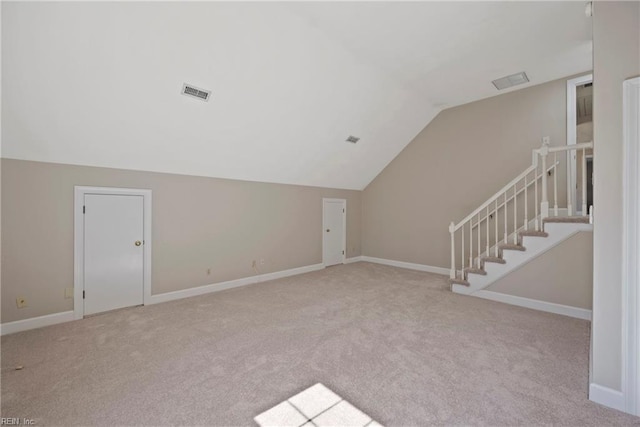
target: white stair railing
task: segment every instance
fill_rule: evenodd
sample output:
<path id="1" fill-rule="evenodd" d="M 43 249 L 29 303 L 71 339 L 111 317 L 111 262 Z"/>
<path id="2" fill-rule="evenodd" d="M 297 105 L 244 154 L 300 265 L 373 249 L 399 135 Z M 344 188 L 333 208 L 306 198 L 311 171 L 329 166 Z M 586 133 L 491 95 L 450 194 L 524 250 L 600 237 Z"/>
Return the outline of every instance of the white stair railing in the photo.
<path id="1" fill-rule="evenodd" d="M 542 221 L 550 215 L 549 190 L 549 176 L 553 177 L 552 182 L 553 205 L 552 214 L 559 217 L 558 174 L 558 154 L 567 156 L 579 151 L 582 155 L 581 164 L 581 200 L 583 216 L 587 211 L 587 192 L 586 160 L 587 150 L 593 148 L 593 142 L 565 146 L 549 147 L 549 137 L 544 137 L 541 148 L 534 150 L 532 165 L 525 170 L 458 223 L 450 222 L 449 229 L 451 240 L 451 260 L 450 279 L 458 278 L 466 280 L 468 271 L 481 268 L 483 257 L 498 257 L 500 245 L 512 244 L 517 245 L 519 241 L 519 231 L 528 230 L 532 219 L 534 231 L 542 231 Z M 567 215 L 573 215 L 572 209 L 569 202 L 566 209 Z M 460 242 L 460 250 L 456 251 L 456 242 Z M 553 163 L 547 166 L 551 154 Z M 456 259 L 460 260 L 460 264 L 456 264 Z"/>

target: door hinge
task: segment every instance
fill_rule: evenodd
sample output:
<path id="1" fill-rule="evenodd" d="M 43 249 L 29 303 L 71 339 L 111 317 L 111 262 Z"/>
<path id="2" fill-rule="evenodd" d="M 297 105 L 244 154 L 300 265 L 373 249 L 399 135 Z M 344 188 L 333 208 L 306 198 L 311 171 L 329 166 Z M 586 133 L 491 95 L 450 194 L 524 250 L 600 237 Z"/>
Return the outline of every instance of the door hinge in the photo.
<path id="1" fill-rule="evenodd" d="M 345 209 L 343 207 L 343 213 L 345 213 Z"/>
<path id="2" fill-rule="evenodd" d="M 87 213 L 86 212 L 86 206 L 83 206 L 83 214 Z"/>
<path id="3" fill-rule="evenodd" d="M 85 298 L 85 292 L 83 289 L 83 293 L 82 296 L 84 300 Z"/>
<path id="4" fill-rule="evenodd" d="M 342 255 L 346 254 L 345 253 L 344 249 L 342 252 Z"/>

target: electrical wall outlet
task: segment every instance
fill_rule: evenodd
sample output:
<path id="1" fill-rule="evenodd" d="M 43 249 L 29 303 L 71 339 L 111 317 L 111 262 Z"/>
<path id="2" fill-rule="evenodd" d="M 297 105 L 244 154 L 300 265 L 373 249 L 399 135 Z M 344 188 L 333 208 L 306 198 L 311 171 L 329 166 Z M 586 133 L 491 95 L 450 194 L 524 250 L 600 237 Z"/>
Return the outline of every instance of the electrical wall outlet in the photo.
<path id="1" fill-rule="evenodd" d="M 261 259 L 260 260 L 260 264 L 261 266 L 265 265 L 265 259 L 263 258 Z"/>
<path id="2" fill-rule="evenodd" d="M 256 260 L 252 260 L 252 268 L 256 268 Z"/>
<path id="3" fill-rule="evenodd" d="M 22 297 L 18 297 L 17 299 L 16 297 L 16 304 L 18 308 L 23 308 L 27 307 L 27 303 L 26 298 Z"/>
<path id="4" fill-rule="evenodd" d="M 211 268 L 208 268 L 207 271 L 207 275 L 211 275 Z"/>
<path id="5" fill-rule="evenodd" d="M 67 287 L 66 289 L 65 287 L 65 291 L 64 295 L 65 299 L 70 299 L 74 298 L 74 288 L 72 287 Z"/>

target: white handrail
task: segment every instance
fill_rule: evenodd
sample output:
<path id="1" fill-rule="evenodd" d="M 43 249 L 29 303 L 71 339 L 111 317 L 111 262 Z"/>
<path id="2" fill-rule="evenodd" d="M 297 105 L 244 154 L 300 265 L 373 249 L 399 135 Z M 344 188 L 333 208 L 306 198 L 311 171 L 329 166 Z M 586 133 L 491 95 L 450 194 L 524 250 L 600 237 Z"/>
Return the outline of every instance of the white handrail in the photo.
<path id="1" fill-rule="evenodd" d="M 513 187 L 515 183 L 516 183 L 523 179 L 525 175 L 527 175 L 536 169 L 537 165 L 532 165 L 506 185 L 499 191 L 492 196 L 484 203 L 470 214 L 454 226 L 454 232 L 461 228 L 463 224 L 467 222 L 485 208 L 492 202 L 505 193 L 507 189 L 509 189 Z"/>
<path id="2" fill-rule="evenodd" d="M 544 136 L 542 146 L 535 150 L 531 165 L 508 183 L 457 224 L 451 222 L 448 229 L 451 234 L 451 263 L 450 278 L 455 279 L 461 274 L 460 279 L 466 280 L 469 269 L 482 268 L 482 254 L 490 255 L 491 245 L 490 221 L 494 214 L 494 245 L 497 257 L 500 242 L 510 243 L 508 236 L 513 236 L 513 243 L 519 245 L 518 230 L 527 230 L 529 221 L 528 202 L 528 188 L 534 185 L 534 218 L 536 231 L 541 230 L 539 226 L 545 218 L 549 216 L 548 183 L 548 178 L 554 170 L 552 187 L 553 193 L 553 215 L 558 216 L 558 209 L 557 168 L 560 163 L 557 158 L 557 153 L 564 152 L 569 156 L 569 152 L 581 150 L 582 154 L 581 164 L 582 168 L 582 211 L 584 216 L 586 209 L 586 189 L 587 185 L 586 168 L 586 150 L 593 148 L 593 142 L 583 143 L 565 146 L 550 147 L 549 138 Z M 461 229 L 461 237 L 462 250 L 460 258 L 461 262 L 461 270 L 456 269 L 455 233 Z M 498 231 L 500 219 L 499 215 L 504 215 L 503 221 L 504 233 L 503 239 L 498 240 Z M 517 198 L 524 191 L 524 212 L 519 212 Z M 486 225 L 486 242 L 481 241 L 482 237 L 480 227 Z M 553 153 L 553 164 L 547 168 L 547 160 L 549 153 Z M 468 253 L 466 255 L 465 235 L 467 231 L 469 235 Z M 508 225 L 508 212 L 513 214 L 513 225 Z M 540 202 L 538 196 L 538 180 L 540 180 Z M 474 243 L 473 231 L 478 232 Z M 523 218 L 524 223 L 520 228 L 518 224 Z M 468 258 L 468 269 L 464 259 Z M 570 200 L 566 206 L 571 209 Z M 468 222 L 468 231 L 464 230 Z M 482 247 L 486 250 L 481 253 Z M 593 218 L 590 210 L 589 216 Z M 532 172 L 534 176 L 530 179 Z"/>
<path id="3" fill-rule="evenodd" d="M 488 206 L 493 202 L 497 201 L 499 197 L 506 193 L 506 189 L 511 189 L 515 185 L 514 183 L 521 181 L 537 168 L 535 166 L 531 166 L 501 190 L 484 203 L 471 214 L 454 226 L 454 232 L 460 229 L 464 223 L 468 222 L 471 218 Z M 527 187 L 534 185 L 534 181 L 541 178 L 542 174 L 538 174 L 533 181 L 528 182 Z M 547 168 L 547 173 L 553 170 L 561 162 L 556 162 L 556 163 Z M 521 194 L 524 190 L 525 186 L 517 190 L 517 194 Z M 513 200 L 513 196 L 509 196 L 506 201 L 507 203 Z M 498 205 L 497 210 L 504 206 L 504 202 Z M 486 216 L 479 221 L 481 222 L 485 220 Z M 474 228 L 478 224 L 474 224 Z"/>
<path id="4" fill-rule="evenodd" d="M 593 148 L 593 143 L 592 141 L 590 142 L 582 143 L 570 145 L 553 147 L 549 147 L 548 150 L 549 153 L 559 152 L 563 152 L 584 149 Z M 540 150 L 535 150 L 536 152 Z"/>

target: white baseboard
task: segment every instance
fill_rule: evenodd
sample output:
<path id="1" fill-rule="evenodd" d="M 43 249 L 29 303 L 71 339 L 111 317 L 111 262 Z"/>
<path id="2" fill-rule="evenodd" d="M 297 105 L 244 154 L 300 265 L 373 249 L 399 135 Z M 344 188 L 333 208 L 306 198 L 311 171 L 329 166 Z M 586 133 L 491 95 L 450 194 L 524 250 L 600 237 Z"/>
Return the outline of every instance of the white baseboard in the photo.
<path id="1" fill-rule="evenodd" d="M 67 322 L 74 320 L 74 313 L 71 309 L 71 311 L 62 312 L 16 321 L 5 323 L 0 325 L 0 335 L 5 335 L 28 330 L 57 324 Z"/>
<path id="2" fill-rule="evenodd" d="M 151 296 L 150 304 L 154 304 L 216 292 L 224 290 L 257 283 L 301 274 L 319 270 L 324 268 L 324 264 L 315 264 L 307 266 L 286 270 L 271 273 L 267 273 L 244 278 L 217 283 L 181 290 Z"/>
<path id="3" fill-rule="evenodd" d="M 589 400 L 620 411 L 625 411 L 625 401 L 623 393 L 620 391 L 614 390 L 594 383 L 590 383 L 589 388 Z"/>
<path id="4" fill-rule="evenodd" d="M 285 277 L 316 271 L 324 268 L 323 264 L 311 265 L 277 272 L 269 273 L 208 285 L 155 295 L 151 295 L 151 301 L 147 304 L 155 304 L 209 293 Z M 0 334 L 5 335 L 9 334 L 75 320 L 73 311 L 67 311 L 28 319 L 5 323 L 0 325 Z"/>
<path id="5" fill-rule="evenodd" d="M 359 262 L 363 261 L 363 256 L 357 256 L 355 257 L 347 258 L 345 259 L 344 264 L 348 264 L 352 263 Z"/>
<path id="6" fill-rule="evenodd" d="M 444 275 L 449 275 L 450 269 L 446 268 L 406 262 L 379 258 L 366 256 L 361 256 L 361 261 L 369 262 L 386 265 L 415 270 L 439 274 Z"/>
<path id="7" fill-rule="evenodd" d="M 268 273 L 264 273 L 255 277 L 259 278 L 258 282 L 261 282 L 278 279 L 311 272 L 321 270 L 325 268 L 324 264 L 321 263 L 317 264 L 295 268 L 276 272 Z"/>
<path id="8" fill-rule="evenodd" d="M 518 306 L 558 314 L 590 321 L 592 314 L 591 310 L 575 307 L 527 298 L 490 291 L 480 290 L 469 294 L 469 295 L 491 300 Z"/>

